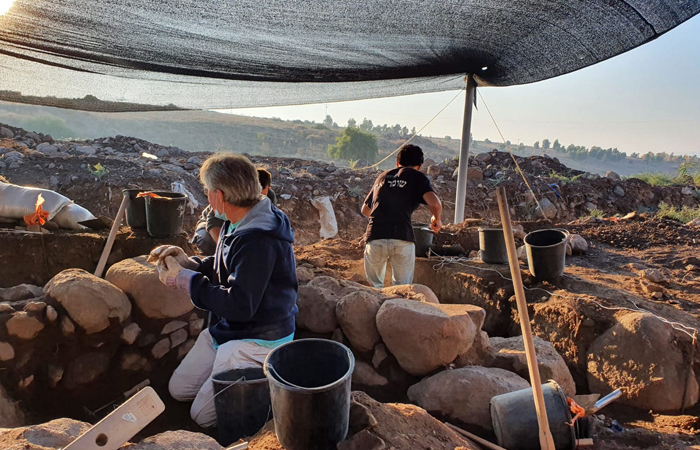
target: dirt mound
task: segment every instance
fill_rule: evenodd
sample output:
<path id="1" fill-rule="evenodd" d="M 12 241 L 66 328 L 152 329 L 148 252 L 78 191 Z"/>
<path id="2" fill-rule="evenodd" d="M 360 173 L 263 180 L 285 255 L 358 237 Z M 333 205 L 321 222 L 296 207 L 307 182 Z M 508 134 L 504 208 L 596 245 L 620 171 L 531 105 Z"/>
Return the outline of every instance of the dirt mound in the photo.
<path id="1" fill-rule="evenodd" d="M 606 244 L 619 248 L 646 249 L 657 246 L 696 246 L 700 244 L 700 232 L 697 228 L 693 229 L 677 221 L 646 215 L 642 215 L 639 220 L 629 221 L 617 221 L 609 220 L 598 223 L 581 225 L 575 225 L 568 227 L 571 231 L 580 234 L 587 239 Z"/>
<path id="2" fill-rule="evenodd" d="M 396 403 L 386 404 L 377 402 L 364 393 L 357 391 L 350 394 L 352 402 L 348 438 L 337 447 L 342 450 L 368 450 L 372 448 L 401 449 L 466 450 L 478 448 L 471 442 L 459 436 L 424 410 L 414 405 Z M 277 439 L 274 429 L 274 425 L 271 420 L 260 432 L 249 441 L 249 450 L 284 450 Z"/>
<path id="3" fill-rule="evenodd" d="M 185 228 L 191 230 L 206 202 L 198 178 L 199 168 L 210 152 L 192 153 L 176 147 L 161 145 L 127 136 L 119 136 L 80 141 L 55 141 L 49 136 L 7 126 L 13 138 L 0 139 L 0 176 L 15 184 L 51 189 L 68 197 L 97 215 L 115 216 L 121 200 L 121 190 L 125 188 L 170 189 L 173 182 L 182 182 L 200 205 L 186 214 Z M 360 213 L 361 204 L 380 171 L 374 168 L 351 170 L 323 162 L 289 158 L 249 156 L 256 166 L 268 169 L 272 175 L 272 187 L 278 195 L 280 208 L 290 217 L 298 245 L 319 241 L 319 214 L 310 201 L 312 197 L 327 196 L 331 198 L 338 223 L 339 237 L 348 240 L 360 237 L 365 232 L 366 220 Z M 593 209 L 601 210 L 608 216 L 657 207 L 660 200 L 672 206 L 697 206 L 700 201 L 695 195 L 684 195 L 683 186 L 653 187 L 638 179 L 617 180 L 571 169 L 549 156 L 515 157 L 540 203 L 549 217 L 561 222 L 588 216 Z M 465 211 L 468 217 L 498 219 L 495 191 L 496 186 L 506 187 L 515 220 L 536 220 L 542 217 L 510 154 L 494 151 L 469 157 L 469 176 Z M 448 224 L 453 216 L 458 162 L 449 158 L 437 163 L 426 146 L 426 162 L 423 169 L 429 176 L 436 192 L 443 201 L 443 222 Z M 430 217 L 429 209 L 422 207 L 414 213 L 413 221 L 427 223 Z M 456 240 L 452 243 L 473 248 L 473 242 Z"/>

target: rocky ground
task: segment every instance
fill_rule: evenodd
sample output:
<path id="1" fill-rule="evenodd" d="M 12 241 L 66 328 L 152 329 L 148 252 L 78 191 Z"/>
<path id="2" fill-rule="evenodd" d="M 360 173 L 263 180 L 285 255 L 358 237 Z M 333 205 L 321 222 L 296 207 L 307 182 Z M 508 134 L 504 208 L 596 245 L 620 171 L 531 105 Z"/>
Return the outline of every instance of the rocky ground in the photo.
<path id="1" fill-rule="evenodd" d="M 54 141 L 51 137 L 0 124 L 0 176 L 15 184 L 47 188 L 64 195 L 98 215 L 114 217 L 121 201 L 120 191 L 127 188 L 170 189 L 172 182 L 182 182 L 198 204 L 186 214 L 186 224 L 189 228 L 196 222 L 198 213 L 207 204 L 197 177 L 199 168 L 209 152 L 190 153 L 182 149 L 160 145 L 129 137 L 120 136 L 84 141 Z M 466 218 L 498 218 L 494 187 L 506 186 L 515 220 L 536 220 L 544 217 L 561 223 L 588 216 L 597 210 L 607 217 L 656 208 L 661 201 L 679 207 L 684 205 L 696 207 L 700 202 L 695 186 L 653 187 L 637 179 L 622 179 L 613 173 L 603 177 L 570 169 L 549 157 L 516 158 L 538 199 L 542 212 L 537 206 L 510 156 L 502 151 L 470 156 L 467 191 Z M 331 164 L 288 158 L 250 156 L 254 163 L 271 171 L 273 188 L 278 195 L 281 208 L 290 216 L 299 244 L 311 244 L 319 239 L 318 213 L 309 200 L 314 197 L 327 196 L 331 198 L 338 222 L 339 236 L 345 240 L 361 236 L 366 223 L 358 211 L 378 172 L 373 169 L 354 170 L 338 168 Z M 424 167 L 444 205 L 444 218 L 454 217 L 457 160 L 434 161 L 428 153 Z M 426 222 L 430 215 L 427 208 L 420 208 L 414 216 L 416 222 Z M 97 163 L 105 169 L 96 171 Z"/>
<path id="2" fill-rule="evenodd" d="M 367 287 L 363 277 L 361 236 L 366 225 L 358 209 L 378 172 L 367 169 L 355 171 L 303 160 L 250 156 L 256 165 L 270 169 L 281 208 L 288 214 L 296 231 L 300 313 L 297 319 L 299 336 L 323 336 L 349 345 L 358 360 L 352 385 L 388 404 L 379 403 L 360 393 L 353 394 L 355 409 L 367 410 L 342 449 L 414 448 L 475 448 L 425 412 L 493 439 L 488 403 L 492 396 L 527 387 L 529 383 L 508 267 L 480 262 L 478 227 L 498 224 L 495 187 L 506 186 L 519 245 L 527 232 L 543 228 L 563 228 L 572 233 L 565 274 L 555 282 L 539 282 L 521 265 L 543 378 L 556 380 L 567 395 L 609 392 L 620 387 L 626 396 L 590 421 L 598 449 L 665 449 L 700 448 L 698 414 L 700 348 L 692 348 L 692 333 L 700 327 L 699 228 L 654 216 L 659 203 L 696 208 L 700 202 L 695 186 L 653 187 L 639 180 L 597 176 L 572 170 L 547 157 L 516 158 L 539 200 L 538 208 L 509 154 L 494 152 L 470 157 L 466 222 L 447 226 L 434 242 L 435 255 L 417 260 L 415 286 L 376 291 Z M 39 405 L 49 397 L 58 414 L 80 418 L 80 406 L 101 404 L 147 376 L 163 391 L 170 369 L 184 356 L 201 326 L 201 318 L 182 302 L 169 302 L 167 293 L 152 291 L 159 286 L 153 268 L 134 256 L 151 243 L 146 237 L 123 227 L 105 282 L 82 271 L 63 271 L 71 266 L 92 270 L 107 232 L 51 231 L 51 235 L 13 236 L 7 234 L 21 224 L 8 223 L 0 231 L 0 238 L 8 245 L 0 261 L 12 276 L 0 277 L 0 288 L 24 282 L 37 284 L 0 292 L 0 363 L 1 399 L 22 399 L 22 403 L 0 402 L 2 417 L 16 417 L 13 427 L 26 423 L 23 413 L 41 422 L 57 416 L 48 411 L 37 415 Z M 0 129 L 0 175 L 11 183 L 53 189 L 98 215 L 115 216 L 123 188 L 165 189 L 180 181 L 199 203 L 187 213 L 186 227 L 191 229 L 205 201 L 196 175 L 206 155 L 120 136 L 82 142 L 63 142 L 3 125 Z M 65 435 L 79 433 L 86 424 L 64 422 L 37 429 L 0 430 L 2 448 L 57 448 L 66 444 Z M 453 215 L 456 161 L 426 161 L 425 170 L 445 204 L 444 222 Z M 310 199 L 329 195 L 340 228 L 338 238 L 319 241 L 319 216 Z M 168 404 L 168 413 L 149 434 L 187 426 L 187 410 Z M 127 448 L 221 448 L 201 436 L 174 439 L 201 443 L 199 447 L 157 447 L 155 441 L 173 442 L 167 433 Z M 269 426 L 251 440 L 251 448 L 280 449 Z M 87 316 L 83 314 L 81 291 L 97 292 L 105 304 Z M 28 436 L 59 436 L 53 445 L 36 443 Z M 425 208 L 414 215 L 415 221 L 428 221 Z M 22 279 L 23 273 L 35 273 L 34 278 Z M 72 397 L 76 408 L 66 407 Z"/>

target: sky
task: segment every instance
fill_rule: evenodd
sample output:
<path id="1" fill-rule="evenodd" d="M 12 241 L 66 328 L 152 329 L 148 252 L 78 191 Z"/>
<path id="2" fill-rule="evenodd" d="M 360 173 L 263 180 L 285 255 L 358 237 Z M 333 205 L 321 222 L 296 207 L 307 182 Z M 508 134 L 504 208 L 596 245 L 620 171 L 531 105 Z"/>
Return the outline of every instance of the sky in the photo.
<path id="1" fill-rule="evenodd" d="M 488 106 L 506 140 L 529 145 L 546 138 L 567 145 L 571 144 L 615 148 L 628 153 L 665 152 L 679 154 L 700 154 L 700 16 L 696 16 L 653 41 L 616 57 L 570 74 L 531 84 L 509 87 L 488 87 L 479 89 L 478 109 L 473 112 L 472 133 L 474 139 L 501 142 L 500 137 L 482 101 Z M 368 117 L 375 124 L 398 124 L 419 130 L 456 95 L 456 91 L 398 97 L 311 105 L 225 110 L 232 113 L 260 117 L 278 117 L 285 120 L 301 119 L 322 122 L 327 113 L 340 125 L 345 125 L 350 117 L 359 122 Z M 420 133 L 425 136 L 460 138 L 462 130 L 464 99 L 463 93 Z"/>

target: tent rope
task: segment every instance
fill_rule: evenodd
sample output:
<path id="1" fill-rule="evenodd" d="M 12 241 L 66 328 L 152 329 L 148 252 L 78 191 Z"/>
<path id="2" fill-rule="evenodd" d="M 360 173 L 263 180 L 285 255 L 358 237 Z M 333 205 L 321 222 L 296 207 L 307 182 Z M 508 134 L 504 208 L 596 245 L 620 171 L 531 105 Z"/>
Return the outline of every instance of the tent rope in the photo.
<path id="1" fill-rule="evenodd" d="M 506 149 L 510 155 L 516 166 L 518 171 L 523 179 L 533 198 L 536 203 L 538 208 L 545 219 L 548 219 L 543 210 L 540 204 L 534 191 L 530 185 L 526 177 L 524 171 L 520 167 L 517 160 L 512 152 L 508 143 L 505 139 L 489 108 L 482 95 L 480 91 L 477 92 L 489 115 L 504 144 Z"/>
<path id="2" fill-rule="evenodd" d="M 466 80 L 465 83 L 465 87 L 457 92 L 457 94 L 439 111 L 422 127 L 413 134 L 410 138 L 405 141 L 397 148 L 380 161 L 372 165 L 365 167 L 354 169 L 349 169 L 352 171 L 366 170 L 374 168 L 378 166 L 387 160 L 393 155 L 397 153 L 401 148 L 407 144 L 416 137 L 438 117 L 452 102 L 466 90 Z"/>

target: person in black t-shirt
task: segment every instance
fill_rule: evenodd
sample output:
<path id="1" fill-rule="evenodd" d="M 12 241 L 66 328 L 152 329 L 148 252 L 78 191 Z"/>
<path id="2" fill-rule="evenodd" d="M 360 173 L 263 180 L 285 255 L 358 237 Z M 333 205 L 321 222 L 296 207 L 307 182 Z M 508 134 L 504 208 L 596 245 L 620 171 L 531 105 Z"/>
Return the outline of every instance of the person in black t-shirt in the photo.
<path id="1" fill-rule="evenodd" d="M 420 204 L 427 204 L 432 214 L 430 227 L 437 234 L 442 226 L 441 219 L 442 205 L 434 191 L 428 178 L 420 170 L 424 160 L 421 147 L 409 144 L 401 148 L 397 156 L 397 167 L 382 173 L 377 178 L 362 207 L 362 214 L 369 218 L 366 234 L 366 243 L 364 255 L 364 266 L 368 281 L 376 288 L 383 288 L 387 262 L 392 266 L 392 284 L 412 284 L 415 262 L 415 249 L 414 238 L 411 222 L 411 215 Z"/>

